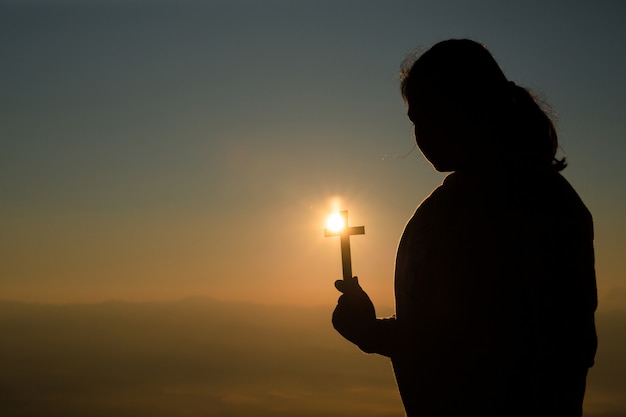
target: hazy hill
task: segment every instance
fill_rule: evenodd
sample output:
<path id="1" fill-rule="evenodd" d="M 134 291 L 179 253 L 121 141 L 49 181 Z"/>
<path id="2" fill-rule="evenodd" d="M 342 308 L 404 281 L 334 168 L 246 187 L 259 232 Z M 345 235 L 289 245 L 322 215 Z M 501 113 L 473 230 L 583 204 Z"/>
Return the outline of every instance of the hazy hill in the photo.
<path id="1" fill-rule="evenodd" d="M 187 300 L 179 302 L 138 304 L 116 303 L 57 306 L 0 302 L 0 416 L 245 416 L 322 416 L 399 416 L 403 414 L 388 360 L 362 354 L 335 334 L 330 325 L 331 307 L 315 308 L 273 307 L 224 303 L 208 300 Z"/>
<path id="2" fill-rule="evenodd" d="M 330 325 L 331 306 L 317 308 L 264 306 L 220 302 L 203 299 L 191 299 L 178 302 L 136 304 L 115 302 L 91 305 L 46 305 L 0 302 L 0 416 L 90 417 L 95 416 L 217 416 L 221 417 L 254 416 L 404 416 L 389 361 L 374 355 L 365 355 L 335 334 Z M 600 349 L 596 366 L 590 375 L 585 416 L 608 417 L 626 416 L 626 356 L 626 312 L 599 315 Z"/>

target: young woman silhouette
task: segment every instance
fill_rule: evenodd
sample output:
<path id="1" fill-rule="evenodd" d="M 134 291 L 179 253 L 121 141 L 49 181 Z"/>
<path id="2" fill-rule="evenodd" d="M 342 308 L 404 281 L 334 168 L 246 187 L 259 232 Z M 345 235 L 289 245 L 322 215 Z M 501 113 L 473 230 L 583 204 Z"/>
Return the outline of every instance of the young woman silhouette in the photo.
<path id="1" fill-rule="evenodd" d="M 509 82 L 489 52 L 481 44 L 468 40 L 447 40 L 433 46 L 402 71 L 401 88 L 420 150 L 438 171 L 453 172 L 421 203 L 405 228 L 397 253 L 395 277 L 396 316 L 377 320 L 373 304 L 356 279 L 335 283 L 341 295 L 332 320 L 338 332 L 367 352 L 390 356 L 407 416 L 535 416 L 581 416 L 587 370 L 593 365 L 597 342 L 594 319 L 597 302 L 594 263 L 592 216 L 560 172 L 566 162 L 555 158 L 557 136 L 552 122 L 526 89 Z"/>

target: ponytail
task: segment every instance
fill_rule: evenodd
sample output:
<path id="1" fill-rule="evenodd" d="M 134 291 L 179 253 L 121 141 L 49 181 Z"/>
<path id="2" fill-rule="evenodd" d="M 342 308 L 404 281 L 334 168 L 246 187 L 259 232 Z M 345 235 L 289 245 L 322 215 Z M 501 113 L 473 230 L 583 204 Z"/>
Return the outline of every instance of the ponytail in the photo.
<path id="1" fill-rule="evenodd" d="M 511 102 L 509 117 L 505 117 L 510 124 L 508 128 L 515 147 L 514 152 L 519 153 L 521 158 L 530 158 L 543 165 L 548 164 L 556 171 L 562 171 L 567 165 L 565 158 L 559 159 L 555 157 L 558 147 L 558 137 L 553 123 L 546 110 L 542 108 L 530 91 L 509 81 L 508 86 Z"/>

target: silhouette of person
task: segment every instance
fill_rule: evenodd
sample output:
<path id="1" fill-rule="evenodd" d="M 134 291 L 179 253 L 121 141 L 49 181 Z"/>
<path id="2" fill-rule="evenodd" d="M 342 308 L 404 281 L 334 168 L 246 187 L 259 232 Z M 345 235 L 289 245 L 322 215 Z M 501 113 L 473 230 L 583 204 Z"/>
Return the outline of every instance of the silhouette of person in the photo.
<path id="1" fill-rule="evenodd" d="M 417 145 L 437 171 L 452 173 L 421 203 L 406 226 L 397 251 L 395 278 L 396 315 L 378 320 L 372 303 L 355 278 L 334 284 L 342 294 L 333 315 L 334 328 L 363 351 L 390 357 L 407 416 L 526 416 L 581 416 L 587 371 L 593 365 L 597 344 L 594 315 L 597 304 L 594 261 L 592 217 L 580 198 L 559 172 L 566 166 L 564 159 L 556 159 L 557 137 L 553 123 L 528 91 L 508 80 L 488 50 L 476 41 L 451 39 L 435 44 L 415 61 L 406 63 L 401 76 L 401 92 L 408 106 L 408 116 L 414 125 Z"/>

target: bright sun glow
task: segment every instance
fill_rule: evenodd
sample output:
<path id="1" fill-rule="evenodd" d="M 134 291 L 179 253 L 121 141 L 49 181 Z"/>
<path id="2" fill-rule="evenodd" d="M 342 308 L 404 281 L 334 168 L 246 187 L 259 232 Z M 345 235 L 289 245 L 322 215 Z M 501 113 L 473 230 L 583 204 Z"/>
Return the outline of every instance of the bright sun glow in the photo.
<path id="1" fill-rule="evenodd" d="M 342 230 L 344 227 L 344 221 L 342 217 L 338 212 L 331 214 L 327 219 L 327 220 L 326 224 L 328 229 L 334 232 L 338 232 Z"/>

